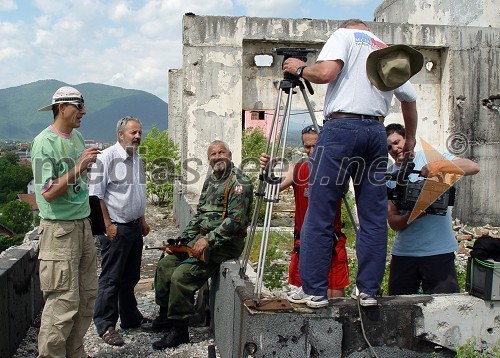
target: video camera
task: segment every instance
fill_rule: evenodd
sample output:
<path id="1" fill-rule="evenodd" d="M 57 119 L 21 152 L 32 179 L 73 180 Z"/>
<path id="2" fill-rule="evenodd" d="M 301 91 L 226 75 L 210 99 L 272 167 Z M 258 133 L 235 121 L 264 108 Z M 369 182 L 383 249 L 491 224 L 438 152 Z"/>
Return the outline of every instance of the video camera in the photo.
<path id="1" fill-rule="evenodd" d="M 452 186 L 445 183 L 432 180 L 423 179 L 415 182 L 409 182 L 409 174 L 420 174 L 420 171 L 414 170 L 415 164 L 411 158 L 403 161 L 400 170 L 393 173 L 386 174 L 386 179 L 396 182 L 396 187 L 387 189 L 388 195 L 388 199 L 392 201 L 399 210 L 412 210 L 415 206 L 422 192 L 422 196 L 421 200 L 430 202 L 438 195 L 437 199 L 424 211 L 428 214 L 445 216 L 447 212 L 448 206 L 453 206 L 454 202 L 456 189 Z M 427 184 L 426 190 L 423 192 L 424 184 Z"/>
<path id="2" fill-rule="evenodd" d="M 317 49 L 295 48 L 274 48 L 273 51 L 280 55 L 284 56 L 282 64 L 289 58 L 296 58 L 304 62 L 307 62 L 307 55 L 310 53 L 314 53 L 318 51 Z"/>
<path id="3" fill-rule="evenodd" d="M 282 69 L 285 61 L 289 58 L 295 58 L 307 63 L 307 54 L 314 53 L 318 51 L 317 49 L 297 48 L 274 48 L 273 51 L 280 55 L 284 56 L 282 63 Z M 300 78 L 294 74 L 286 72 L 284 75 L 284 79 L 289 81 L 295 84 L 300 84 Z M 303 80 L 310 94 L 314 94 L 314 91 L 310 82 L 306 79 Z"/>

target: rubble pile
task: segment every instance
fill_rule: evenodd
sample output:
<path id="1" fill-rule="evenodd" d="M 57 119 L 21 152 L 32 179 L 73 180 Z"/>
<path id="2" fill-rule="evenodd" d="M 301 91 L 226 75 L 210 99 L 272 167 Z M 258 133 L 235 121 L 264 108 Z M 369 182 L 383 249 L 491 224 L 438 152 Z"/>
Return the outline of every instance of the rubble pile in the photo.
<path id="1" fill-rule="evenodd" d="M 500 227 L 495 227 L 489 224 L 482 226 L 476 227 L 472 227 L 462 223 L 456 218 L 453 223 L 453 229 L 455 232 L 455 236 L 459 245 L 458 254 L 466 255 L 468 258 L 470 255 L 470 251 L 476 239 L 484 236 L 488 236 L 500 239 Z"/>

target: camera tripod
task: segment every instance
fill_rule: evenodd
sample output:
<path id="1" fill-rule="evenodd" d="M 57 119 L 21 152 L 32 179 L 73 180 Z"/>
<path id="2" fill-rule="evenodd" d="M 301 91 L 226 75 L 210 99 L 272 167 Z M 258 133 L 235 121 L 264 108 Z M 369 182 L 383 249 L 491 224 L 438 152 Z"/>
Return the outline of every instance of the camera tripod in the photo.
<path id="1" fill-rule="evenodd" d="M 265 304 L 261 299 L 262 289 L 272 213 L 274 205 L 279 202 L 280 185 L 282 178 L 274 175 L 274 165 L 278 166 L 278 173 L 283 173 L 283 161 L 278 158 L 284 158 L 287 139 L 291 108 L 293 95 L 297 93 L 294 89 L 298 87 L 306 104 L 309 115 L 318 134 L 320 130 L 305 88 L 313 95 L 314 91 L 309 81 L 302 81 L 299 77 L 286 73 L 284 79 L 280 81 L 278 94 L 269 137 L 267 141 L 265 151 L 269 158 L 268 167 L 260 169 L 258 186 L 255 193 L 256 199 L 249 233 L 240 262 L 240 278 L 245 278 L 247 265 L 257 226 L 259 216 L 263 202 L 266 203 L 256 276 L 253 301 L 249 302 L 254 308 L 264 310 L 283 310 L 290 306 L 287 300 L 268 300 Z M 355 220 L 345 195 L 342 198 L 354 230 L 358 232 L 358 226 Z M 287 94 L 286 104 L 283 110 L 283 117 L 280 123 L 278 118 L 280 111 L 283 93 Z M 281 147 L 281 156 L 276 155 Z"/>
<path id="2" fill-rule="evenodd" d="M 290 116 L 293 95 L 298 92 L 293 90 L 298 87 L 306 104 L 309 114 L 318 134 L 319 132 L 319 127 L 316 120 L 312 106 L 308 98 L 305 88 L 306 86 L 310 93 L 315 94 L 309 81 L 304 79 L 304 83 L 299 77 L 287 73 L 279 85 L 279 91 L 271 125 L 271 129 L 269 137 L 266 144 L 266 154 L 269 155 L 269 165 L 264 169 L 261 168 L 259 175 L 259 183 L 255 194 L 256 198 L 250 229 L 240 264 L 240 276 L 244 278 L 251 248 L 255 234 L 260 211 L 263 201 L 266 203 L 257 270 L 257 274 L 254 293 L 257 303 L 261 296 L 268 242 L 269 238 L 271 218 L 274 204 L 279 202 L 279 197 L 281 178 L 274 175 L 274 163 L 278 168 L 278 173 L 283 173 L 283 162 L 280 158 L 284 158 L 287 139 Z M 278 120 L 283 94 L 287 94 L 287 98 L 285 106 L 283 110 L 283 117 L 281 121 Z M 278 151 L 281 147 L 281 153 L 280 157 L 277 156 Z"/>

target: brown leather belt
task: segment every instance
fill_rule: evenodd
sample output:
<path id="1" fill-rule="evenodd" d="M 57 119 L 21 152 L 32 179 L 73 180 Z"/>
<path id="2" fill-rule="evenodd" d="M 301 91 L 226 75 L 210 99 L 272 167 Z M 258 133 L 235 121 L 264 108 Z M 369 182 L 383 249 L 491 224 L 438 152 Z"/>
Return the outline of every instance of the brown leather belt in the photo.
<path id="1" fill-rule="evenodd" d="M 199 233 L 200 234 L 203 236 L 209 233 L 210 231 L 210 230 L 202 228 L 200 228 Z"/>
<path id="2" fill-rule="evenodd" d="M 337 112 L 333 112 L 326 116 L 325 121 L 335 119 L 341 118 L 360 119 L 366 119 L 375 120 L 383 122 L 383 117 L 380 117 L 372 115 L 364 115 L 352 113 Z"/>

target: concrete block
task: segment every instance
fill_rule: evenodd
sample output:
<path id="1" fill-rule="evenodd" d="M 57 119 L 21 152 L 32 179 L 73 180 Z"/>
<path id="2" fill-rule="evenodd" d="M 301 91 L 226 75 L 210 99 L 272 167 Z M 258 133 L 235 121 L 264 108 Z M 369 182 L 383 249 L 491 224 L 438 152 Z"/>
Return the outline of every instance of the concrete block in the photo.
<path id="1" fill-rule="evenodd" d="M 431 341 L 435 343 L 453 350 L 466 343 L 467 340 L 475 337 L 487 344 L 493 345 L 497 342 L 500 336 L 500 301 L 488 301 L 466 294 L 438 295 L 433 295 L 432 300 L 424 304 L 420 304 L 422 311 L 422 321 L 416 327 L 416 334 L 419 338 Z"/>

